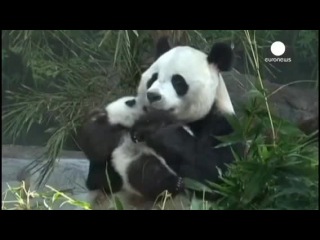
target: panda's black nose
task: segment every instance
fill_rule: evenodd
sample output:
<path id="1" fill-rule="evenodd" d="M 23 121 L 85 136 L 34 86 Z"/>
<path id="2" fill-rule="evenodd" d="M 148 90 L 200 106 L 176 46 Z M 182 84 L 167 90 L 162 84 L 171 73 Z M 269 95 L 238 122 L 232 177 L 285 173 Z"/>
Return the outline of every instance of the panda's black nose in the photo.
<path id="1" fill-rule="evenodd" d="M 155 102 L 161 100 L 161 95 L 157 93 L 152 92 L 148 92 L 147 95 L 147 97 L 150 103 Z"/>

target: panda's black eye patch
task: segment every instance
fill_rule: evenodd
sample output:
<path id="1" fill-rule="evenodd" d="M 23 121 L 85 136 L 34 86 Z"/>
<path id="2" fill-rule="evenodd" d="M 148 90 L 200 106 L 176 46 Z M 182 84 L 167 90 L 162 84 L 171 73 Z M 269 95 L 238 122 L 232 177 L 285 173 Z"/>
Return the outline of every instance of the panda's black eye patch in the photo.
<path id="1" fill-rule="evenodd" d="M 158 78 L 158 73 L 154 73 L 151 78 L 147 81 L 147 89 L 149 89 L 152 85 Z"/>
<path id="2" fill-rule="evenodd" d="M 136 103 L 136 100 L 134 99 L 130 100 L 128 100 L 124 103 L 129 107 L 133 107 Z"/>
<path id="3" fill-rule="evenodd" d="M 177 74 L 176 74 L 174 75 L 173 75 L 171 80 L 172 82 L 172 84 L 178 96 L 182 96 L 186 94 L 188 91 L 189 87 L 185 80 L 181 75 Z"/>

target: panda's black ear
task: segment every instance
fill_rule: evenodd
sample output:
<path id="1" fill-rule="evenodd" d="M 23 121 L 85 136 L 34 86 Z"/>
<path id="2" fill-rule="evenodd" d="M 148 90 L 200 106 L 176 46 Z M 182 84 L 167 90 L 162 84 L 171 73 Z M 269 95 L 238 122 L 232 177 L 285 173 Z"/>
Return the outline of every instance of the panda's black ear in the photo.
<path id="1" fill-rule="evenodd" d="M 209 54 L 207 59 L 210 65 L 211 64 L 215 64 L 217 68 L 221 71 L 229 71 L 231 68 L 233 63 L 234 57 L 233 51 L 230 45 L 229 45 L 225 43 L 215 43 L 212 48 Z"/>
<path id="2" fill-rule="evenodd" d="M 156 60 L 162 55 L 171 49 L 171 45 L 170 44 L 167 36 L 164 36 L 159 38 L 156 44 L 156 48 L 155 59 Z"/>

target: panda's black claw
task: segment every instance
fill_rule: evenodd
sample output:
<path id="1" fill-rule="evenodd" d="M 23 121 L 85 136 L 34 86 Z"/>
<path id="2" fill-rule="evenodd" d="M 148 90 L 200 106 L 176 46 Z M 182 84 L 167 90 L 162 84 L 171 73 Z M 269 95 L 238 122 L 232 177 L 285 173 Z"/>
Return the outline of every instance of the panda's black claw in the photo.
<path id="1" fill-rule="evenodd" d="M 132 140 L 135 144 L 136 142 L 137 144 L 138 140 L 136 136 L 132 136 Z"/>
<path id="2" fill-rule="evenodd" d="M 130 133 L 131 137 L 131 140 L 135 143 L 137 143 L 137 139 L 135 135 L 131 134 Z"/>
<path id="3" fill-rule="evenodd" d="M 141 142 L 141 140 L 137 135 L 135 132 L 131 132 L 130 134 L 131 138 L 131 140 L 135 143 Z"/>

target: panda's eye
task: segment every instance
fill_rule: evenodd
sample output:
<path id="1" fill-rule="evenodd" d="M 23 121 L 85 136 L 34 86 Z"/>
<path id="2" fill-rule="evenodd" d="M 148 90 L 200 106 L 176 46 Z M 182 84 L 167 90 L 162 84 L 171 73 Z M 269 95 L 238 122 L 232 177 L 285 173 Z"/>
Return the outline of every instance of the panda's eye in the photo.
<path id="1" fill-rule="evenodd" d="M 185 80 L 181 75 L 177 74 L 173 75 L 171 80 L 172 82 L 172 84 L 178 96 L 182 96 L 186 94 L 188 91 L 189 86 L 188 85 Z"/>
<path id="2" fill-rule="evenodd" d="M 154 73 L 151 78 L 147 81 L 147 89 L 149 89 L 152 85 L 158 78 L 158 73 Z"/>
<path id="3" fill-rule="evenodd" d="M 136 103 L 136 100 L 134 99 L 130 100 L 129 100 L 124 103 L 129 107 L 133 107 Z"/>

